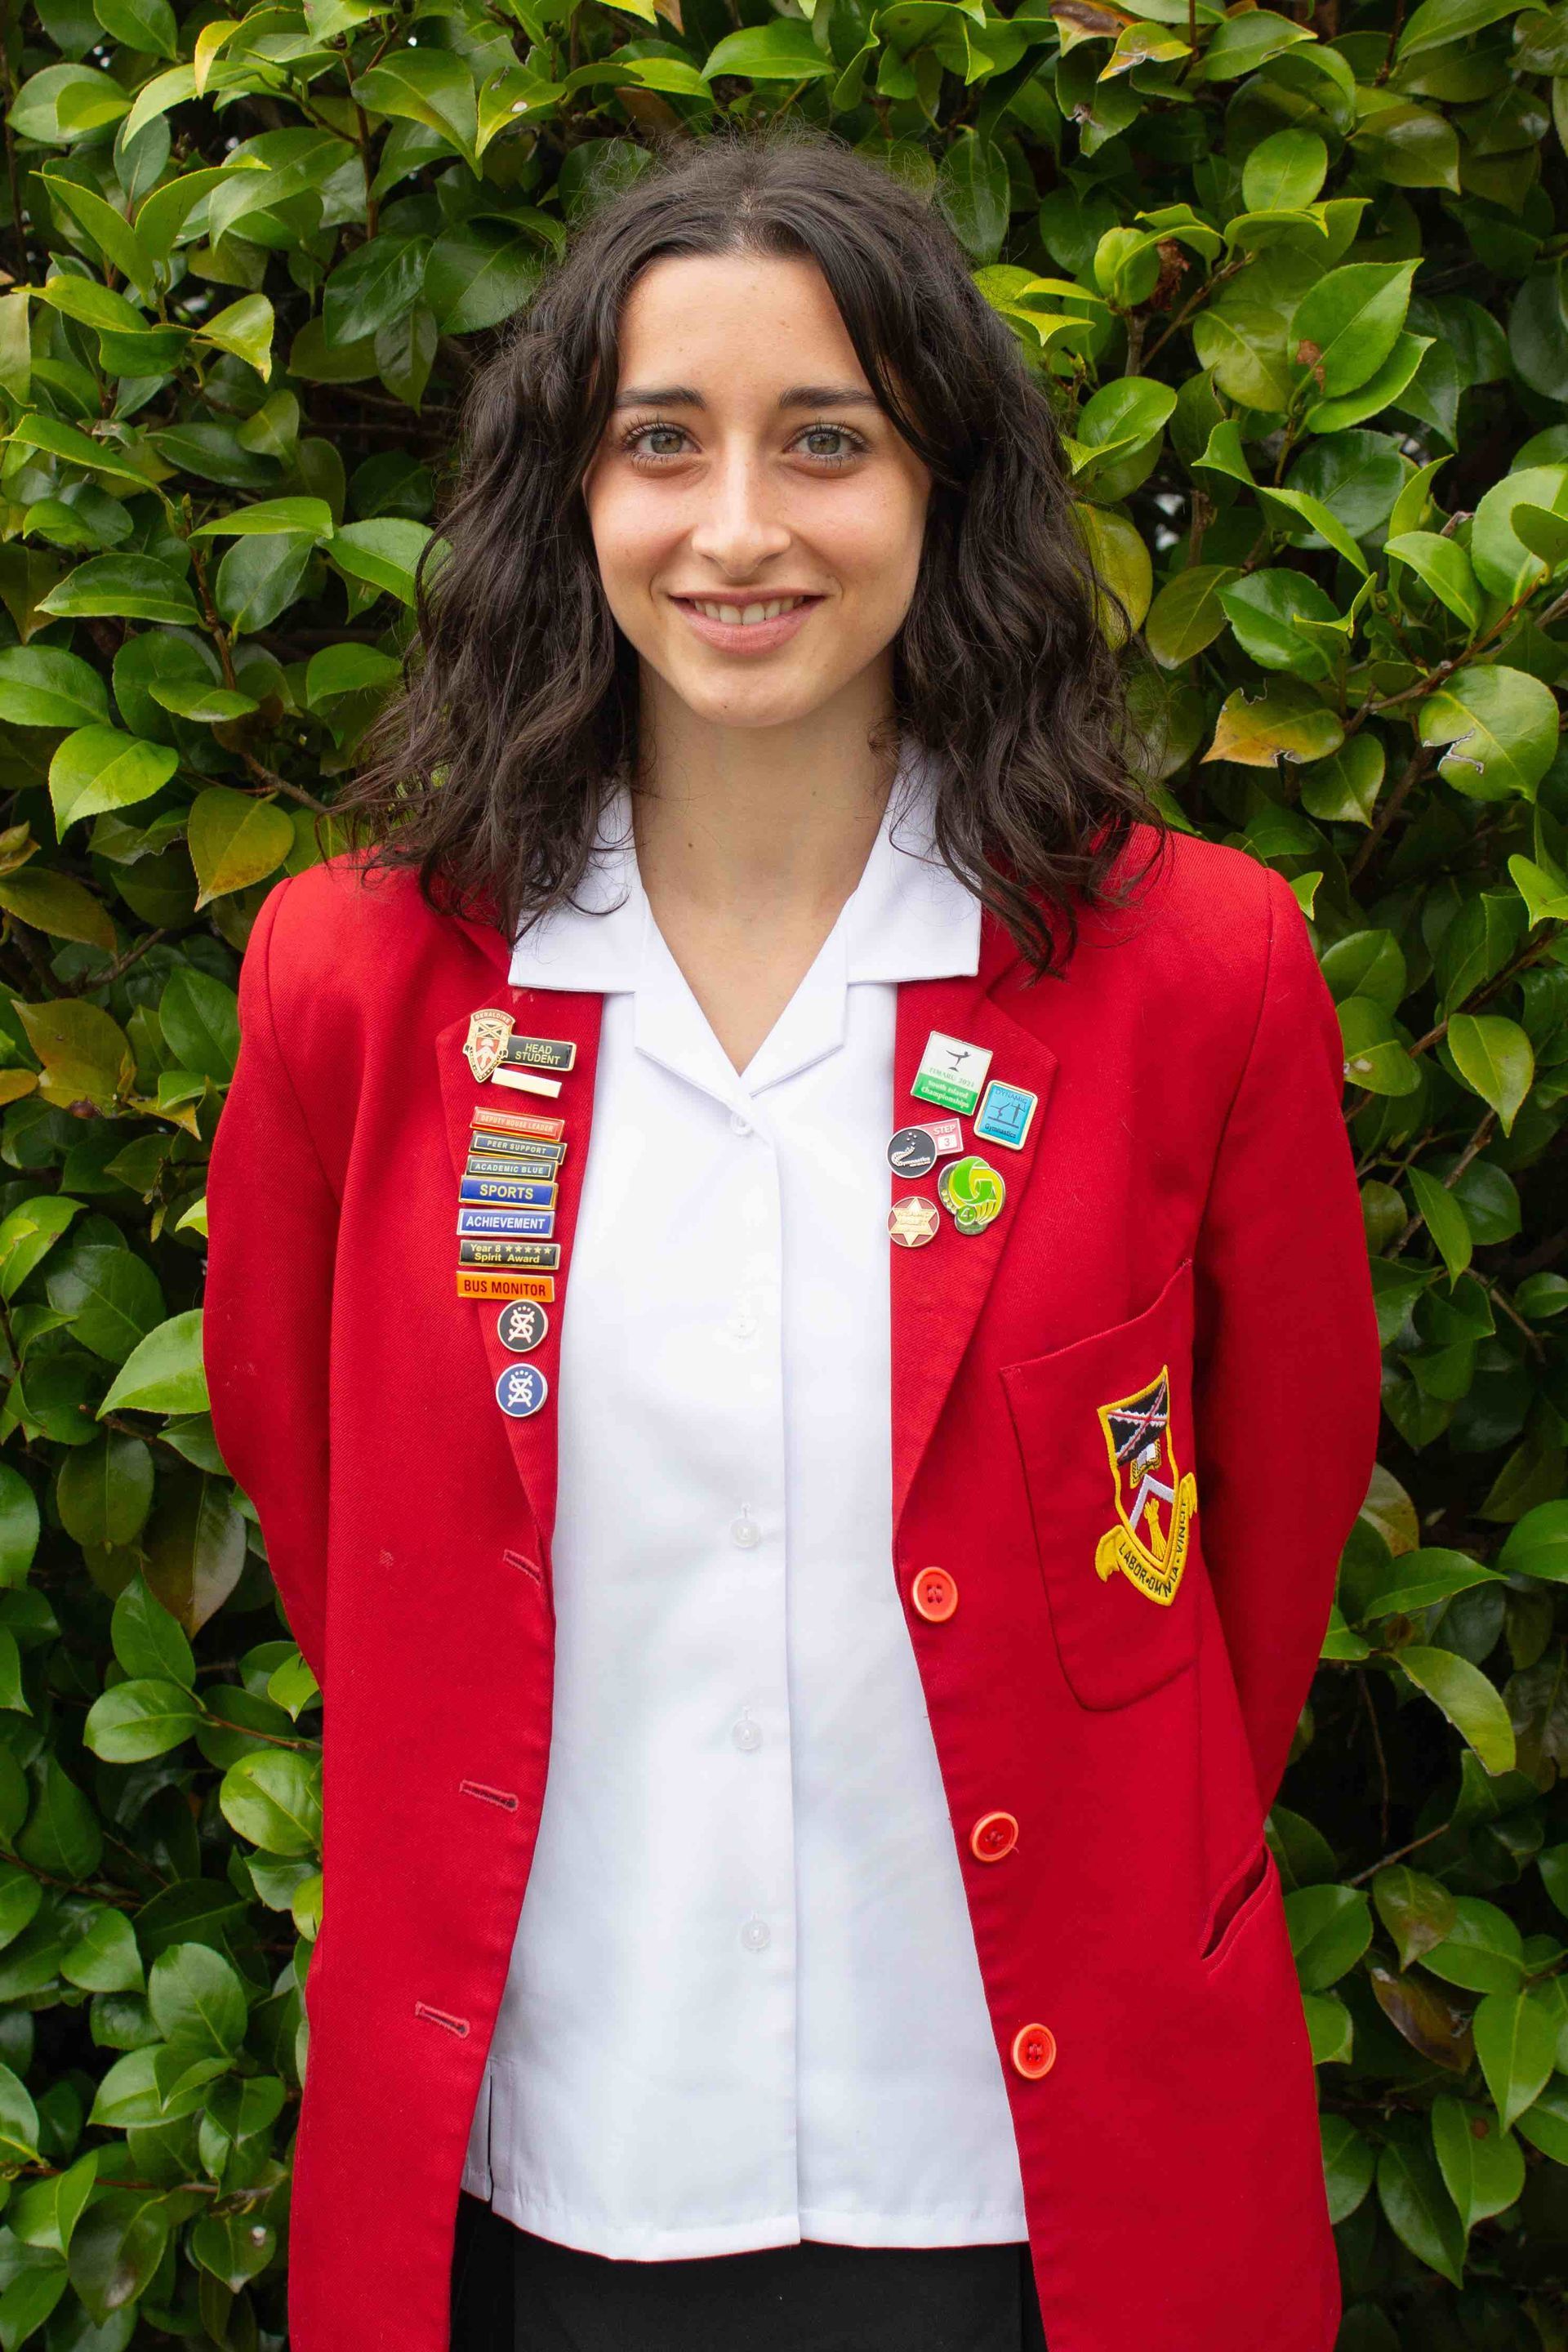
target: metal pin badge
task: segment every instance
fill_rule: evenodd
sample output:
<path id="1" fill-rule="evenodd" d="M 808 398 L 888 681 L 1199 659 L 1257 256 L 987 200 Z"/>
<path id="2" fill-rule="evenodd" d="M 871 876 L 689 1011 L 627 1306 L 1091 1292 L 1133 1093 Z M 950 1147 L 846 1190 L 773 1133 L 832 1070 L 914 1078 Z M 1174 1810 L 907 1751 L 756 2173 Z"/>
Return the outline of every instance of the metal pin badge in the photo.
<path id="1" fill-rule="evenodd" d="M 934 1030 L 929 1034 L 911 1090 L 913 1096 L 961 1115 L 973 1115 L 992 1059 L 992 1052 Z"/>
<path id="2" fill-rule="evenodd" d="M 989 1082 L 973 1124 L 976 1139 L 995 1143 L 1015 1150 L 1023 1149 L 1038 1104 L 1038 1097 L 1033 1092 L 993 1079 Z"/>
<path id="3" fill-rule="evenodd" d="M 531 1363 L 508 1366 L 500 1377 L 496 1388 L 496 1399 L 502 1412 L 514 1418 L 530 1417 L 540 1410 L 547 1400 L 549 1390 L 545 1376 Z"/>
<path id="4" fill-rule="evenodd" d="M 937 1204 L 925 1196 L 909 1195 L 897 1202 L 889 1213 L 888 1229 L 890 1239 L 897 1244 L 908 1248 L 916 1248 L 930 1243 L 936 1235 L 941 1223 Z"/>
<path id="5" fill-rule="evenodd" d="M 516 1299 L 503 1307 L 498 1318 L 497 1332 L 501 1345 L 513 1354 L 530 1354 L 548 1335 L 551 1321 L 542 1306 L 526 1299 Z"/>
<path id="6" fill-rule="evenodd" d="M 984 1231 L 999 1214 L 1005 1199 L 1005 1185 L 999 1172 L 981 1157 L 971 1154 L 946 1164 L 939 1174 L 937 1190 L 942 1204 L 952 1214 L 960 1234 L 975 1234 Z"/>
<path id="7" fill-rule="evenodd" d="M 476 1082 L 487 1082 L 499 1066 L 507 1048 L 514 1025 L 513 1016 L 509 1012 L 492 1007 L 477 1010 L 470 1014 L 467 1037 L 462 1050 Z"/>

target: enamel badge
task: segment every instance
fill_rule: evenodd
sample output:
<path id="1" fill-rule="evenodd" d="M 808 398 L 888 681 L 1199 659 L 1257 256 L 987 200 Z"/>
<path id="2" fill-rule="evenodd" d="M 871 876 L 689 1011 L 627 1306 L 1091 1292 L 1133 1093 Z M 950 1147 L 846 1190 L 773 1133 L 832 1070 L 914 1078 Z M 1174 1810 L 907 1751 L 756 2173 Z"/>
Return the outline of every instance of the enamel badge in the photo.
<path id="1" fill-rule="evenodd" d="M 503 1059 L 514 1025 L 513 1015 L 502 1010 L 485 1008 L 471 1013 L 463 1052 L 475 1080 L 480 1083 L 489 1081 Z"/>
<path id="2" fill-rule="evenodd" d="M 1102 1580 L 1119 1568 L 1147 1597 L 1163 1605 L 1173 1601 L 1184 1568 L 1196 1501 L 1194 1475 L 1179 1473 L 1170 1434 L 1168 1366 L 1152 1383 L 1132 1395 L 1097 1408 L 1108 1446 L 1119 1524 L 1106 1531 L 1096 1547 L 1095 1566 Z"/>

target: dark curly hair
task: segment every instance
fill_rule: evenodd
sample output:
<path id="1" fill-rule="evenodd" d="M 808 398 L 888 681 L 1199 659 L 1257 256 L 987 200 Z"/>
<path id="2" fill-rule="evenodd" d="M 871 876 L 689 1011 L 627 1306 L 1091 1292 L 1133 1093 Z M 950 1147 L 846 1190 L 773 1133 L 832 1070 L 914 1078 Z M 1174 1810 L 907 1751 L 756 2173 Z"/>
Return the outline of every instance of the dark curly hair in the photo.
<path id="1" fill-rule="evenodd" d="M 894 711 L 872 734 L 879 751 L 902 732 L 936 757 L 935 846 L 1006 929 L 1037 973 L 1060 971 L 1077 939 L 1076 907 L 1125 901 L 1130 835 L 1142 819 L 1157 858 L 1164 831 L 1132 776 L 1118 660 L 1097 620 L 1098 590 L 1071 510 L 1049 399 L 929 197 L 826 131 L 792 121 L 658 144 L 633 183 L 603 191 L 554 267 L 466 389 L 451 499 L 416 580 L 417 635 L 405 656 L 402 687 L 366 738 L 361 772 L 336 807 L 367 866 L 415 866 L 432 905 L 497 920 L 510 935 L 578 888 L 615 780 L 637 781 L 638 658 L 616 626 L 598 572 L 581 486 L 605 426 L 619 378 L 618 328 L 633 282 L 659 257 L 736 253 L 812 258 L 821 269 L 877 400 L 932 476 L 917 585 L 893 650 Z"/>

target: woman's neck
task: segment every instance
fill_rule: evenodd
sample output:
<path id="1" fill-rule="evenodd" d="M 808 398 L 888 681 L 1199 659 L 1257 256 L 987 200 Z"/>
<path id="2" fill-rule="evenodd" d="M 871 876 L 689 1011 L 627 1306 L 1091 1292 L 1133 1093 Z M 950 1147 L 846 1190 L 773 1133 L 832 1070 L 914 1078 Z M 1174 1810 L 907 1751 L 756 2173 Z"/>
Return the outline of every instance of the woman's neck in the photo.
<path id="1" fill-rule="evenodd" d="M 659 715 L 656 750 L 633 805 L 639 872 L 658 929 L 735 1069 L 743 1071 L 787 1004 L 859 880 L 882 819 L 895 771 L 891 755 L 875 756 L 866 742 L 872 714 L 825 712 L 779 730 L 724 730 L 682 711 Z"/>

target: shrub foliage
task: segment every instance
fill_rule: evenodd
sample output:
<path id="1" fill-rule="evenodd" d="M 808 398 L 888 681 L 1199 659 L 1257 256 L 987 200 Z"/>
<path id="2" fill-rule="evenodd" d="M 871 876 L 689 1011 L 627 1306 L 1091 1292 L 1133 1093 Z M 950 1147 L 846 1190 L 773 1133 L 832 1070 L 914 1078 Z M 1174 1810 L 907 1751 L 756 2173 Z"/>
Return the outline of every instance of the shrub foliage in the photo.
<path id="1" fill-rule="evenodd" d="M 1309 916 L 1344 1025 L 1348 1115 L 1387 1349 L 1384 1459 L 1345 1556 L 1322 1667 L 1271 1825 L 1316 2057 L 1352 2352 L 1563 2351 L 1568 2259 L 1568 1370 L 1563 1123 L 1568 1080 L 1568 765 L 1559 754 L 1558 688 L 1568 668 L 1568 299 L 1562 278 L 1568 11 L 1500 0 L 1306 0 L 1299 16 L 1208 1 L 951 0 L 280 0 L 230 16 L 213 0 L 11 0 L 0 16 L 5 155 L 0 305 L 0 2346 L 101 2352 L 172 2336 L 245 2348 L 282 2343 L 289 2162 L 304 2050 L 301 1978 L 319 1913 L 319 1695 L 280 1620 L 253 1514 L 215 1452 L 199 1356 L 205 1161 L 235 1057 L 237 958 L 265 892 L 333 845 L 330 804 L 399 672 L 464 379 L 587 205 L 649 163 L 650 141 L 758 114 L 817 121 L 930 191 L 1053 397 L 1129 678 L 1145 771 L 1170 817 L 1279 867 Z M 1258 1476 L 1310 1479 L 1285 1430 L 1258 1433 Z"/>

